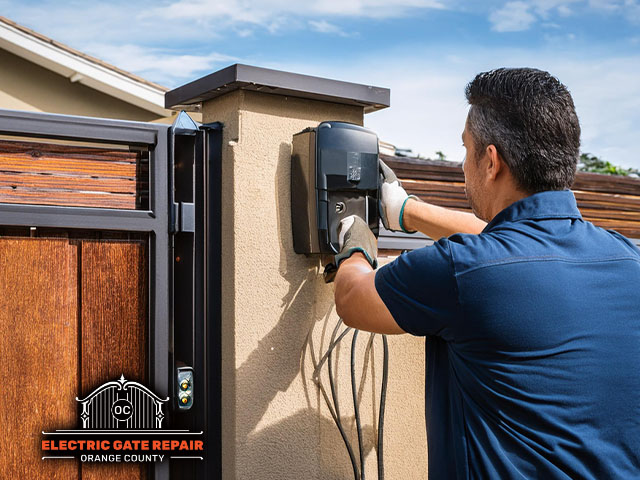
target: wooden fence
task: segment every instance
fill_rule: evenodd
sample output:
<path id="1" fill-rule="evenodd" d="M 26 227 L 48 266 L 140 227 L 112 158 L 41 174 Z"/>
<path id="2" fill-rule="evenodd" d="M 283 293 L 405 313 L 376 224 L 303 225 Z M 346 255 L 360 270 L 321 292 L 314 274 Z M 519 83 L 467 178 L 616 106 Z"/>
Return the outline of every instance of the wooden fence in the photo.
<path id="1" fill-rule="evenodd" d="M 630 238 L 640 239 L 640 179 L 591 173 L 578 172 L 572 190 L 576 197 L 579 208 L 584 218 L 603 228 L 612 229 Z M 446 207 L 467 211 L 471 210 L 464 193 L 464 176 L 460 164 L 447 162 L 381 155 L 382 160 L 394 170 L 407 191 L 430 203 Z"/>

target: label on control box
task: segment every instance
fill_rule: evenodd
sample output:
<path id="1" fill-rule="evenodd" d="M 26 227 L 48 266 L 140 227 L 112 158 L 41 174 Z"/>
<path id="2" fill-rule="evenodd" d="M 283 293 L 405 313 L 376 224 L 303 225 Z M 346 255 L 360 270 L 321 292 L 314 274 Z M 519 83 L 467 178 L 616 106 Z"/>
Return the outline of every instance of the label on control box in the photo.
<path id="1" fill-rule="evenodd" d="M 361 173 L 362 169 L 361 162 L 361 156 L 359 152 L 347 152 L 347 180 L 351 182 L 359 182 L 361 178 Z"/>

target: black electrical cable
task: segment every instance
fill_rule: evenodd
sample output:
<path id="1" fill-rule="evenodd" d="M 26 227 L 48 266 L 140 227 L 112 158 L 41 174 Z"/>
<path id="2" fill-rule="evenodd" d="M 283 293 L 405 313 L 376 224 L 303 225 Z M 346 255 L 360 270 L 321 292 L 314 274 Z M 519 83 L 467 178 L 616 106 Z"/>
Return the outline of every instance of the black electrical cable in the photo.
<path id="1" fill-rule="evenodd" d="M 328 396 L 325 390 L 320 381 L 318 377 L 314 377 L 314 380 L 323 396 L 323 397 L 331 415 L 339 430 L 342 436 L 345 441 L 348 450 L 352 451 L 351 447 L 337 415 L 332 406 Z M 355 456 L 352 459 L 352 466 L 354 470 L 354 480 L 358 480 L 359 474 L 356 462 L 355 461 Z M 311 356 L 314 367 L 317 371 L 319 369 L 319 365 L 315 361 L 315 356 L 312 349 L 311 352 Z M 337 340 L 330 349 L 331 351 L 337 344 Z M 341 338 L 345 335 L 343 334 L 340 338 Z M 341 319 L 340 321 L 337 326 L 339 326 Z M 311 333 L 309 331 L 309 336 Z"/>
<path id="2" fill-rule="evenodd" d="M 328 351 L 328 369 L 330 388 L 336 415 L 336 423 L 346 447 L 350 458 L 354 475 L 354 480 L 358 480 L 359 474 L 357 463 L 351 444 L 348 439 L 342 425 L 338 399 L 333 376 L 332 359 L 332 352 L 335 347 L 331 347 Z M 332 333 L 330 345 L 334 345 L 334 340 L 343 319 L 339 319 Z"/>
<path id="3" fill-rule="evenodd" d="M 351 329 L 351 327 L 347 327 L 334 342 L 330 343 L 328 349 L 318 363 L 314 368 L 314 372 L 312 378 L 317 381 L 322 367 L 327 360 L 329 355 L 342 339 Z M 342 321 L 340 318 L 339 325 Z"/>
<path id="4" fill-rule="evenodd" d="M 355 328 L 351 346 L 351 382 L 359 452 L 360 468 L 358 466 L 356 458 L 341 421 L 338 397 L 333 375 L 332 352 L 344 337 L 352 329 L 348 327 L 336 338 L 339 327 L 344 322 L 340 318 L 332 333 L 328 349 L 316 365 L 314 356 L 312 351 L 312 359 L 314 363 L 314 370 L 313 379 L 319 386 L 334 422 L 338 428 L 349 454 L 354 474 L 354 480 L 365 480 L 364 461 L 364 448 L 362 436 L 362 429 L 357 398 L 357 389 L 355 371 L 355 347 L 359 331 Z M 383 445 L 384 419 L 388 378 L 388 366 L 389 362 L 388 341 L 386 336 L 382 334 L 383 344 L 383 370 L 378 423 L 377 455 L 378 459 L 378 480 L 384 480 Z M 320 372 L 323 365 L 327 360 L 333 406 L 319 379 Z M 375 335 L 372 333 L 368 343 L 371 344 Z"/>
<path id="5" fill-rule="evenodd" d="M 380 401 L 380 406 L 378 424 L 378 447 L 377 451 L 378 463 L 378 480 L 384 480 L 383 446 L 384 415 L 386 402 L 386 394 L 388 378 L 388 341 L 386 335 L 382 335 L 383 343 L 383 371 Z"/>
<path id="6" fill-rule="evenodd" d="M 362 429 L 360 419 L 357 394 L 355 371 L 355 357 L 357 337 L 359 331 L 355 328 L 354 331 L 351 347 L 351 379 L 352 393 L 355 417 L 359 452 L 361 470 L 360 468 L 360 480 L 365 480 L 364 456 L 364 452 L 362 438 Z"/>

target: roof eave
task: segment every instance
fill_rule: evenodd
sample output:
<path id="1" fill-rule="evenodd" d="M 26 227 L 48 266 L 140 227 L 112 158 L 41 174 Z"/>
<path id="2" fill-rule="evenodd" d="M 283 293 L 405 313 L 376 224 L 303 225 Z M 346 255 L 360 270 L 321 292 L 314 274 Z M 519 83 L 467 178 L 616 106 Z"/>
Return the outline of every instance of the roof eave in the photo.
<path id="1" fill-rule="evenodd" d="M 131 104 L 160 116 L 167 116 L 171 114 L 170 110 L 164 108 L 164 90 L 139 82 L 120 73 L 64 50 L 5 22 L 0 22 L 0 47 L 16 55 L 65 77 L 96 90 Z"/>

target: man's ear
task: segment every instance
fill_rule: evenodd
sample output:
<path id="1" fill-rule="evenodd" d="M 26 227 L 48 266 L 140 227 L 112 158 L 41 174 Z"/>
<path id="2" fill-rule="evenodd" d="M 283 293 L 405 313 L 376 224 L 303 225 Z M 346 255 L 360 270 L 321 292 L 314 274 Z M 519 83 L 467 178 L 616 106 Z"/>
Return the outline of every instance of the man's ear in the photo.
<path id="1" fill-rule="evenodd" d="M 487 159 L 486 168 L 487 178 L 490 180 L 496 180 L 499 174 L 503 171 L 506 166 L 504 162 L 495 145 L 491 144 L 486 147 L 485 155 Z"/>

